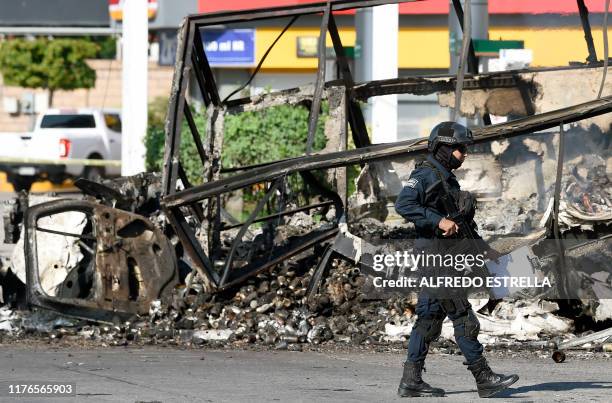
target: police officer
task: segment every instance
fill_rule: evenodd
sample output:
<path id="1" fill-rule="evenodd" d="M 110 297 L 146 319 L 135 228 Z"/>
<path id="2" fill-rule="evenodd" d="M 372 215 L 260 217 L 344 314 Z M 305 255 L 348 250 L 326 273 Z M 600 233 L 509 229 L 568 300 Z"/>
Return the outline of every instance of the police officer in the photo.
<path id="1" fill-rule="evenodd" d="M 480 327 L 478 320 L 465 295 L 450 297 L 433 296 L 429 289 L 421 290 L 416 307 L 417 318 L 410 336 L 407 360 L 404 364 L 403 376 L 399 384 L 398 394 L 403 397 L 432 396 L 444 396 L 444 390 L 433 387 L 423 381 L 421 375 L 430 343 L 439 337 L 444 319 L 447 315 L 453 322 L 455 339 L 465 358 L 465 363 L 474 376 L 480 397 L 490 397 L 519 380 L 517 375 L 505 376 L 492 371 L 483 355 L 483 347 L 477 339 Z M 460 192 L 459 184 L 452 171 L 461 166 L 467 154 L 467 146 L 473 142 L 471 131 L 463 125 L 453 122 L 444 122 L 437 125 L 431 132 L 428 143 L 429 154 L 426 160 L 413 171 L 407 183 L 398 196 L 395 207 L 397 212 L 407 220 L 413 222 L 417 231 L 416 249 L 425 250 L 438 238 L 449 238 L 457 235 L 459 227 L 440 207 L 436 192 L 431 190 L 436 181 L 444 181 L 448 184 L 445 188 L 455 195 L 468 192 Z M 486 245 L 490 259 L 500 256 Z"/>

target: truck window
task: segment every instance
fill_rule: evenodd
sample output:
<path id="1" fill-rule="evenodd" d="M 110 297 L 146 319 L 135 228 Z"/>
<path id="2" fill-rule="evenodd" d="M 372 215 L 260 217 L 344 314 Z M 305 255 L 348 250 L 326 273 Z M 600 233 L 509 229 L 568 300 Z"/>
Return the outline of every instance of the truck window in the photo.
<path id="1" fill-rule="evenodd" d="M 94 116 L 90 114 L 66 114 L 64 115 L 45 115 L 42 120 L 41 124 L 41 128 L 96 128 Z"/>
<path id="2" fill-rule="evenodd" d="M 117 114 L 105 113 L 104 116 L 106 126 L 111 130 L 116 132 L 121 133 L 122 129 L 122 124 L 120 116 Z"/>

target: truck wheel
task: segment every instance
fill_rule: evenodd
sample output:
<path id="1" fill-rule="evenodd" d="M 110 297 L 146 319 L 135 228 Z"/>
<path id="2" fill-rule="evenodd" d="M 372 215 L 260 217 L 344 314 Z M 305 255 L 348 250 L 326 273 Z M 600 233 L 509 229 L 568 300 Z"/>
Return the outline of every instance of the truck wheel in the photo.
<path id="1" fill-rule="evenodd" d="M 83 173 L 83 178 L 94 182 L 100 182 L 104 178 L 105 172 L 103 167 L 91 166 L 90 167 L 86 167 Z"/>

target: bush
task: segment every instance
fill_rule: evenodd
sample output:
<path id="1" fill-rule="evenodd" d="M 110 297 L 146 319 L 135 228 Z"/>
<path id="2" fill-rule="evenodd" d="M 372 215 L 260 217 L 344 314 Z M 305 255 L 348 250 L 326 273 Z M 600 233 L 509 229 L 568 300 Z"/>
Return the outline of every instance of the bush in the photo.
<path id="1" fill-rule="evenodd" d="M 251 165 L 300 156 L 306 152 L 306 145 L 308 129 L 308 118 L 309 110 L 304 106 L 281 105 L 256 112 L 247 112 L 237 115 L 226 116 L 224 144 L 222 158 L 223 168 Z M 320 150 L 325 146 L 324 125 L 327 114 L 327 109 L 325 104 L 324 109 L 319 120 L 313 146 L 314 151 Z"/>
<path id="2" fill-rule="evenodd" d="M 305 154 L 308 125 L 308 109 L 302 106 L 281 105 L 256 112 L 247 112 L 237 115 L 226 115 L 225 125 L 224 146 L 222 152 L 222 165 L 224 168 L 251 165 L 298 156 Z M 149 104 L 149 126 L 145 140 L 147 170 L 160 172 L 163 168 L 163 159 L 165 143 L 164 125 L 167 108 L 167 99 L 159 98 Z M 192 184 L 202 184 L 202 168 L 199 156 L 186 121 L 183 119 L 180 152 L 180 159 Z M 319 120 L 313 146 L 313 150 L 320 150 L 325 146 L 324 125 L 327 114 L 327 108 L 325 103 Z M 201 135 L 205 135 L 205 112 L 194 113 L 194 118 Z"/>
<path id="3" fill-rule="evenodd" d="M 145 139 L 146 155 L 145 162 L 147 171 L 162 171 L 165 146 L 165 118 L 167 111 L 167 99 L 163 98 L 157 98 L 149 104 L 149 124 Z M 183 119 L 181 131 L 180 160 L 184 168 L 191 183 L 195 185 L 202 183 L 202 168 L 201 161 L 187 123 L 185 119 Z M 194 120 L 201 136 L 205 134 L 205 115 L 202 113 L 194 113 Z"/>

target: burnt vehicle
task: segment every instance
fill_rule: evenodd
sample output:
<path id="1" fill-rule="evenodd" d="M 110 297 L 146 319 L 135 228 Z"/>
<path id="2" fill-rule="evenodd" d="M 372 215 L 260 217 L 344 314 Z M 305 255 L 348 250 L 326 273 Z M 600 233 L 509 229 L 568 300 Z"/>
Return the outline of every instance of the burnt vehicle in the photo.
<path id="1" fill-rule="evenodd" d="M 535 178 L 527 178 L 539 186 L 537 217 L 546 217 L 544 226 L 529 229 L 529 240 L 552 239 L 555 246 L 541 253 L 561 261 L 565 253 L 559 226 L 561 183 L 563 171 L 564 139 L 569 133 L 574 138 L 593 132 L 595 148 L 608 154 L 611 125 L 612 97 L 591 96 L 589 90 L 564 88 L 565 98 L 558 98 L 551 88 L 574 77 L 601 76 L 608 64 L 596 61 L 588 24 L 584 25 L 589 53 L 589 63 L 577 66 L 477 74 L 477 59 L 471 46 L 464 46 L 467 74 L 409 77 L 355 84 L 333 12 L 399 2 L 384 0 L 340 0 L 276 8 L 188 16 L 181 25 L 171 97 L 167 115 L 165 151 L 161 189 L 153 198 L 127 196 L 127 190 L 82 181 L 84 191 L 107 205 L 99 208 L 92 202 L 67 201 L 42 204 L 26 211 L 26 252 L 30 303 L 76 316 L 107 320 L 115 314 L 143 313 L 146 302 L 164 295 L 177 280 L 179 261 L 191 268 L 208 293 L 224 291 L 295 256 L 315 250 L 320 259 L 308 292 L 313 295 L 332 255 L 340 255 L 358 264 L 369 241 L 355 231 L 365 210 L 374 211 L 379 222 L 393 214 L 389 207 L 414 163 L 414 159 L 426 151 L 426 140 L 422 138 L 387 144 L 371 144 L 360 103 L 387 94 L 438 94 L 441 105 L 454 105 L 458 113 L 479 117 L 485 126 L 473 128 L 476 152 L 491 153 L 493 143 L 503 143 L 514 154 L 505 157 L 504 150 L 494 157 L 522 163 L 520 150 L 535 141 L 553 145 L 546 152 L 546 170 L 536 160 Z M 201 32 L 210 26 L 247 24 L 266 19 L 284 20 L 284 28 L 265 54 L 266 56 L 290 26 L 305 15 L 320 17 L 318 69 L 313 85 L 234 99 L 252 80 L 265 60 L 264 56 L 248 81 L 222 100 L 206 54 Z M 224 121 L 228 115 L 261 110 L 287 104 L 309 109 L 305 155 L 298 155 L 279 161 L 265 161 L 253 166 L 223 166 L 221 157 L 224 146 Z M 38 219 L 60 212 L 83 211 L 91 217 L 87 234 L 93 254 L 89 259 L 91 284 L 85 303 L 45 293 L 38 282 L 37 237 Z M 198 150 L 203 184 L 191 185 L 179 153 L 184 136 L 191 136 Z M 243 221 L 233 216 L 227 203 L 232 196 L 258 189 L 256 200 Z M 196 87 L 205 104 L 206 131 L 198 130 L 188 89 Z M 141 199 L 156 200 L 161 208 L 153 225 L 146 214 L 138 217 L 134 202 Z M 325 82 L 327 34 L 330 36 L 340 79 Z M 313 145 L 324 102 L 329 109 L 325 124 L 326 148 L 315 152 Z M 609 232 L 610 218 L 599 218 L 597 227 L 587 236 L 598 241 Z M 571 287 L 560 265 L 551 264 L 557 283 L 566 293 Z M 321 218 L 302 228 L 291 219 L 307 212 Z M 492 126 L 490 115 L 512 115 L 519 118 Z M 356 191 L 349 193 L 350 168 L 360 172 L 356 180 Z M 453 1 L 459 16 L 463 16 L 460 1 Z M 181 130 L 184 119 L 190 128 L 186 134 Z M 471 93 L 470 100 L 461 100 L 461 93 Z M 549 183 L 550 171 L 556 180 Z M 521 246 L 515 243 L 505 251 Z M 159 224 L 165 232 L 154 229 Z"/>

